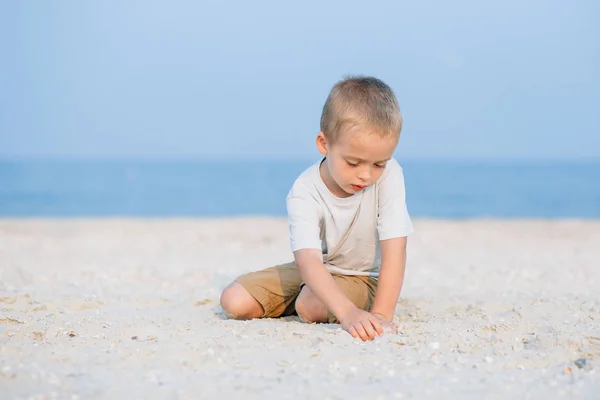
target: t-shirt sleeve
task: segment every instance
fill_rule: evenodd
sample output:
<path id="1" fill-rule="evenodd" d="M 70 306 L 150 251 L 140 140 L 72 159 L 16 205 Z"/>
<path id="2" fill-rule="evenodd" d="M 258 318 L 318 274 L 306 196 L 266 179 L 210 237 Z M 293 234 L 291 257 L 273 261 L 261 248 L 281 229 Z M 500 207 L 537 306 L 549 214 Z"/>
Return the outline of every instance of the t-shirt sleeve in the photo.
<path id="1" fill-rule="evenodd" d="M 388 162 L 386 169 L 378 186 L 378 218 L 377 222 L 379 238 L 381 240 L 407 236 L 413 232 L 414 228 L 408 212 L 406 202 L 404 177 L 402 167 L 393 159 Z"/>
<path id="2" fill-rule="evenodd" d="M 315 249 L 322 250 L 322 245 L 320 237 L 320 207 L 308 188 L 302 184 L 295 184 L 290 191 L 286 199 L 291 247 L 292 252 L 302 249 Z"/>

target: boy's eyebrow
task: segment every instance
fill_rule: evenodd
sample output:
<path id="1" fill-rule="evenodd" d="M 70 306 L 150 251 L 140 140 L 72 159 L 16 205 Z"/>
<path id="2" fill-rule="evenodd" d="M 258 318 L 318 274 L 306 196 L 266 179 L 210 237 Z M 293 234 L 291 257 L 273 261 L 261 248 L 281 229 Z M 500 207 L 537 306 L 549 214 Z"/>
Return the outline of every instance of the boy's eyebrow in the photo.
<path id="1" fill-rule="evenodd" d="M 358 157 L 349 156 L 345 157 L 354 161 L 362 162 L 366 162 L 366 160 L 364 160 Z M 375 164 L 386 162 L 390 160 L 392 158 L 389 158 L 384 160 L 378 161 L 376 161 Z"/>

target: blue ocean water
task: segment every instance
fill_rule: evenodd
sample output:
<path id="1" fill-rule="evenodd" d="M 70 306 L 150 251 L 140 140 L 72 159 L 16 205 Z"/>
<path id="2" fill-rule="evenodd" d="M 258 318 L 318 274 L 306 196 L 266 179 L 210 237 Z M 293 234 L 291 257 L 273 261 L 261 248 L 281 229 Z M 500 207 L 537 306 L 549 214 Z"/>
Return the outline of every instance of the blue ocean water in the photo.
<path id="1" fill-rule="evenodd" d="M 39 216 L 68 217 L 145 216 L 160 217 L 183 216 L 219 217 L 226 216 L 285 216 L 285 195 L 297 175 L 314 161 L 200 161 L 0 161 L 0 215 L 15 217 Z M 456 162 L 400 161 L 405 174 L 409 212 L 414 217 L 449 218 L 600 218 L 600 162 Z"/>

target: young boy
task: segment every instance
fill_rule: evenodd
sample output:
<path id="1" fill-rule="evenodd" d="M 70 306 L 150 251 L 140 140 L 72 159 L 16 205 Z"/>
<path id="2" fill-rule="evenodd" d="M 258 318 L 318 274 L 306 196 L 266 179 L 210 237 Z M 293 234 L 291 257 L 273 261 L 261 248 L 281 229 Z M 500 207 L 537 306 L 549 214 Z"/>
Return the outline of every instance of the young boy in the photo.
<path id="1" fill-rule="evenodd" d="M 403 171 L 392 156 L 398 143 L 402 125 L 402 118 L 396 97 L 391 89 L 379 79 L 368 77 L 351 77 L 337 83 L 330 92 L 323 109 L 319 133 L 316 139 L 317 148 L 324 158 L 304 171 L 294 183 L 287 197 L 287 206 L 293 262 L 240 276 L 224 290 L 221 296 L 221 307 L 230 318 L 243 319 L 284 316 L 296 313 L 302 321 L 338 323 L 354 337 L 369 341 L 383 334 L 383 327 L 398 332 L 392 321 L 403 281 L 406 258 L 406 237 L 414 230 L 406 207 Z"/>

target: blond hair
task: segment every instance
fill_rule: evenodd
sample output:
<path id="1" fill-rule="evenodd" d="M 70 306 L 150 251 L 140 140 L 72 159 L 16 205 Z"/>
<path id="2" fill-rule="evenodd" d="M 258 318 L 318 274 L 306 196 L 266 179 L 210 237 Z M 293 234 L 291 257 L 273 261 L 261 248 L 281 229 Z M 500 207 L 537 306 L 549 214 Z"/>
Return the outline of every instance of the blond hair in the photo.
<path id="1" fill-rule="evenodd" d="M 394 136 L 398 139 L 402 126 L 402 117 L 396 96 L 388 85 L 376 78 L 364 76 L 352 76 L 345 78 L 334 85 L 323 107 L 320 123 L 320 128 L 330 142 L 335 142 L 342 132 L 354 126 L 359 125 L 383 137 Z"/>

